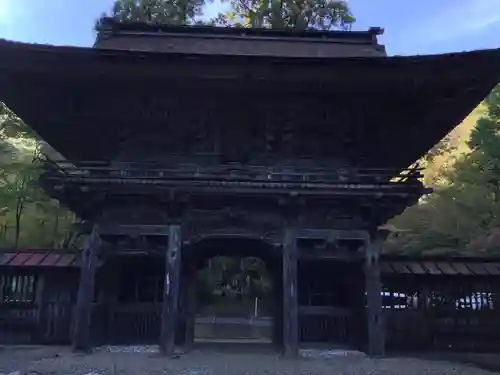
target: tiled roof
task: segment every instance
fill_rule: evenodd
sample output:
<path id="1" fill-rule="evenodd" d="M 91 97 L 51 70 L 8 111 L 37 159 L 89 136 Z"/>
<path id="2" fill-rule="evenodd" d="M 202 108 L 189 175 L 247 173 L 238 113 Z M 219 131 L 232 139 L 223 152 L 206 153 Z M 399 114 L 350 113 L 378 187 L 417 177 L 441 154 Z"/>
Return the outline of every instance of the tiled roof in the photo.
<path id="1" fill-rule="evenodd" d="M 0 266 L 7 266 L 12 267 L 16 266 L 29 267 L 79 267 L 79 252 L 70 252 L 66 250 L 57 249 L 51 250 L 37 250 L 8 250 L 4 252 L 0 252 Z"/>
<path id="2" fill-rule="evenodd" d="M 417 259 L 404 256 L 382 256 L 381 263 L 381 271 L 383 275 L 454 276 L 500 276 L 500 259 L 457 258 L 432 257 Z M 80 252 L 61 249 L 27 249 L 25 250 L 8 250 L 0 251 L 0 266 L 19 267 L 79 267 L 80 263 Z"/>
<path id="3" fill-rule="evenodd" d="M 500 262 L 479 261 L 475 260 L 468 261 L 464 260 L 455 260 L 451 259 L 447 261 L 428 261 L 424 259 L 420 260 L 406 261 L 390 261 L 386 260 L 381 262 L 381 272 L 384 274 L 403 274 L 414 275 L 455 276 L 459 275 L 464 276 L 471 276 L 475 275 L 482 276 L 500 276 Z"/>

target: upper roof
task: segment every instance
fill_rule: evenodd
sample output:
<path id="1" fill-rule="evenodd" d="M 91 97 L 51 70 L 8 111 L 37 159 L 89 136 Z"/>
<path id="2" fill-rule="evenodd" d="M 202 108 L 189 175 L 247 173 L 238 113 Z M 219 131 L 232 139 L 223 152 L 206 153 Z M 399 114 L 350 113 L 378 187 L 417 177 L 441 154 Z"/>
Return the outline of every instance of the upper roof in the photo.
<path id="1" fill-rule="evenodd" d="M 286 37 L 341 39 L 352 41 L 363 41 L 372 42 L 373 38 L 379 35 L 383 34 L 384 30 L 379 27 L 371 27 L 366 31 L 316 30 L 312 29 L 304 30 L 290 28 L 282 29 L 256 28 L 230 27 L 222 27 L 202 25 L 171 25 L 131 21 L 119 21 L 110 17 L 103 17 L 101 21 L 99 32 L 105 32 L 109 31 L 118 32 L 166 33 L 182 33 L 203 35 L 212 34 L 216 35 L 251 36 Z"/>
<path id="2" fill-rule="evenodd" d="M 113 160 L 120 153 L 124 138 L 139 140 L 148 135 L 146 152 L 152 149 L 164 150 L 186 141 L 194 125 L 203 119 L 203 126 L 235 126 L 251 126 L 249 120 L 259 116 L 252 124 L 259 126 L 268 121 L 286 121 L 296 128 L 296 143 L 310 142 L 309 151 L 322 150 L 334 156 L 347 156 L 363 167 L 405 168 L 419 158 L 465 118 L 490 91 L 500 79 L 500 50 L 489 50 L 430 56 L 327 58 L 311 57 L 303 58 L 146 52 L 37 45 L 0 41 L 0 98 L 47 142 L 69 160 Z"/>
<path id="3" fill-rule="evenodd" d="M 135 22 L 118 22 L 111 18 L 103 18 L 95 44 L 97 48 L 181 53 L 223 55 L 266 56 L 311 57 L 343 57 L 366 56 L 385 56 L 385 47 L 377 43 L 377 36 L 383 32 L 380 28 L 373 28 L 367 31 L 327 31 L 283 29 L 284 30 L 226 27 L 202 26 L 179 26 L 150 24 Z"/>

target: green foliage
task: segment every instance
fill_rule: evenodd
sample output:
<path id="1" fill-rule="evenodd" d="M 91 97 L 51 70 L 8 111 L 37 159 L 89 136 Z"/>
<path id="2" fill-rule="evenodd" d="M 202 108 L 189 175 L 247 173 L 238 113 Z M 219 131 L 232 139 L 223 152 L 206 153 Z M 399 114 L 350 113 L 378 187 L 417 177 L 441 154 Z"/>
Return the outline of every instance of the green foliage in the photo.
<path id="1" fill-rule="evenodd" d="M 485 101 L 484 115 L 476 118 L 475 126 L 470 130 L 467 151 L 450 157 L 454 150 L 465 149 L 457 144 L 450 146 L 450 137 L 445 138 L 444 143 L 435 148 L 428 158 L 432 161 L 445 154 L 452 163 L 441 165 L 438 171 L 434 171 L 435 192 L 419 204 L 409 208 L 401 215 L 392 221 L 393 226 L 405 230 L 389 236 L 385 248 L 389 252 L 435 253 L 492 254 L 500 250 L 500 237 L 497 233 L 500 225 L 500 86 L 497 86 Z"/>
<path id="2" fill-rule="evenodd" d="M 206 302 L 210 301 L 214 292 L 222 294 L 228 294 L 232 295 L 237 294 L 252 298 L 266 296 L 270 291 L 272 287 L 271 279 L 265 264 L 258 258 L 251 257 L 243 258 L 218 256 L 210 259 L 207 266 L 198 272 L 199 289 L 202 300 Z"/>
<path id="3" fill-rule="evenodd" d="M 102 17 L 112 17 L 120 21 L 128 21 L 145 22 L 151 24 L 164 24 L 179 25 L 196 23 L 198 18 L 202 15 L 202 8 L 206 0 L 116 0 L 110 13 L 103 13 L 100 19 L 96 21 L 95 29 L 99 30 Z"/>
<path id="4" fill-rule="evenodd" d="M 328 30 L 337 29 L 349 29 L 355 20 L 346 2 L 344 1 L 322 0 L 261 0 L 257 1 L 253 0 L 225 0 L 231 4 L 230 12 L 225 13 L 221 13 L 213 23 L 225 26 L 251 27 L 256 28 L 262 27 L 276 29 L 284 29 L 289 28 L 301 30 L 312 29 Z"/>
<path id="5" fill-rule="evenodd" d="M 48 198 L 37 183 L 41 172 L 42 156 L 39 152 L 39 143 L 30 129 L 24 125 L 18 117 L 0 103 L 0 146 L 2 153 L 0 159 L 0 247 L 59 247 L 69 235 L 73 218 L 72 214 L 59 206 L 58 202 Z"/>
<path id="6" fill-rule="evenodd" d="M 280 29 L 291 28 L 300 30 L 313 29 L 329 30 L 336 29 L 348 30 L 355 20 L 348 6 L 346 1 L 320 0 L 222 0 L 231 7 L 228 12 L 220 14 L 214 19 L 207 22 L 212 25 Z M 95 29 L 99 30 L 102 17 L 112 17 L 120 21 L 135 21 L 153 24 L 167 24 L 176 25 L 201 23 L 202 7 L 209 2 L 201 0 L 116 0 L 111 12 L 102 14 L 100 19 L 96 23 Z"/>

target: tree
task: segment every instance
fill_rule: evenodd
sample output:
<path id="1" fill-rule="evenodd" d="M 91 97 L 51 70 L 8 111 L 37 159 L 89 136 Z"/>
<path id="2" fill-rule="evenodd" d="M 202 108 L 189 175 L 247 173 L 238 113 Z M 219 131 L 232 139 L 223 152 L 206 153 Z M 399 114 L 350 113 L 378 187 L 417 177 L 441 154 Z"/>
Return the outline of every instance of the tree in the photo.
<path id="1" fill-rule="evenodd" d="M 17 163 L 13 163 L 8 166 L 4 166 L 0 174 L 0 178 L 2 182 L 3 188 L 2 194 L 4 202 L 4 206 L 9 210 L 9 206 L 12 207 L 15 223 L 14 247 L 18 247 L 21 228 L 21 220 L 26 209 L 27 204 L 35 202 L 39 192 L 35 183 L 39 175 L 37 165 L 26 165 Z"/>
<path id="2" fill-rule="evenodd" d="M 281 29 L 296 29 L 300 30 L 313 29 L 329 30 L 336 29 L 348 30 L 355 20 L 351 13 L 346 1 L 320 0 L 223 0 L 224 4 L 229 2 L 230 8 L 229 12 L 219 14 L 215 19 L 207 21 L 211 25 Z M 203 23 L 201 19 L 203 6 L 208 2 L 204 0 L 116 0 L 110 14 L 104 13 L 96 23 L 96 30 L 100 29 L 102 17 L 112 17 L 120 21 L 135 21 L 156 24 L 170 24 L 174 25 Z"/>
<path id="3" fill-rule="evenodd" d="M 58 247 L 64 238 L 68 237 L 73 219 L 73 215 L 68 211 L 64 209 L 55 200 L 48 198 L 38 184 L 38 180 L 43 162 L 38 140 L 33 131 L 28 127 L 11 111 L 0 102 L 0 217 L 1 221 L 0 242 L 5 246 L 32 246 L 36 247 L 43 246 Z"/>
<path id="4" fill-rule="evenodd" d="M 408 209 L 399 217 L 393 220 L 394 226 L 409 230 L 397 235 L 390 236 L 386 244 L 386 250 L 394 251 L 405 247 L 406 251 L 424 253 L 428 252 L 439 253 L 446 252 L 475 254 L 488 253 L 500 250 L 500 213 L 500 86 L 497 86 L 485 101 L 486 110 L 485 115 L 479 117 L 470 133 L 468 145 L 470 151 L 456 158 L 452 168 L 443 168 L 439 174 L 446 183 L 436 187 L 436 191 L 424 202 Z"/>
<path id="5" fill-rule="evenodd" d="M 100 19 L 96 21 L 95 29 L 99 30 L 102 18 L 107 17 L 111 17 L 123 22 L 128 21 L 144 22 L 155 24 L 164 24 L 179 25 L 196 23 L 198 19 L 202 14 L 202 9 L 206 0 L 116 0 L 109 14 L 103 13 Z"/>
<path id="6" fill-rule="evenodd" d="M 300 30 L 313 29 L 327 30 L 340 29 L 349 29 L 355 20 L 348 6 L 346 1 L 321 0 L 224 0 L 230 3 L 231 7 L 230 11 L 226 13 L 220 14 L 214 23 L 218 25 L 260 28 L 261 27 L 275 29 L 296 29 Z"/>

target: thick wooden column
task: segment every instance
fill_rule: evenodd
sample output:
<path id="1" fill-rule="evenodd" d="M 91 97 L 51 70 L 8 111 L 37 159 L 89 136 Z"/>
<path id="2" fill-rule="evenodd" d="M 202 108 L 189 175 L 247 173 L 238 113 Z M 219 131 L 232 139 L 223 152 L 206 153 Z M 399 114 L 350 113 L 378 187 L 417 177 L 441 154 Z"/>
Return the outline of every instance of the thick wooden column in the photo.
<path id="1" fill-rule="evenodd" d="M 189 350 L 193 347 L 194 341 L 195 328 L 196 306 L 196 284 L 195 271 L 191 269 L 186 278 L 186 284 L 185 319 L 185 323 L 184 342 L 185 350 Z"/>
<path id="2" fill-rule="evenodd" d="M 298 282 L 297 278 L 298 272 L 298 258 L 296 232 L 292 228 L 287 228 L 284 233 L 282 266 L 283 268 L 283 326 L 284 356 L 287 358 L 296 358 L 298 355 L 299 334 L 298 329 Z"/>
<path id="3" fill-rule="evenodd" d="M 90 327 L 91 321 L 92 305 L 94 294 L 95 274 L 97 259 L 97 253 L 101 243 L 98 232 L 97 225 L 94 224 L 90 233 L 86 238 L 82 252 L 80 274 L 80 278 L 77 296 L 77 300 L 73 330 L 72 345 L 74 351 L 87 351 L 91 349 L 90 334 Z"/>
<path id="4" fill-rule="evenodd" d="M 364 269 L 365 275 L 365 288 L 367 296 L 367 326 L 368 340 L 367 355 L 374 357 L 379 357 L 384 356 L 385 350 L 384 328 L 382 312 L 382 287 L 380 274 L 379 255 L 380 252 L 378 246 L 374 243 L 369 243 L 366 248 L 365 253 L 365 265 Z"/>
<path id="5" fill-rule="evenodd" d="M 165 278 L 163 298 L 163 306 L 162 323 L 160 343 L 160 352 L 164 355 L 170 355 L 174 353 L 175 337 L 178 319 L 178 307 L 179 289 L 181 266 L 181 230 L 180 225 L 172 225 L 169 227 L 168 240 L 168 245 L 166 253 L 165 272 Z"/>

